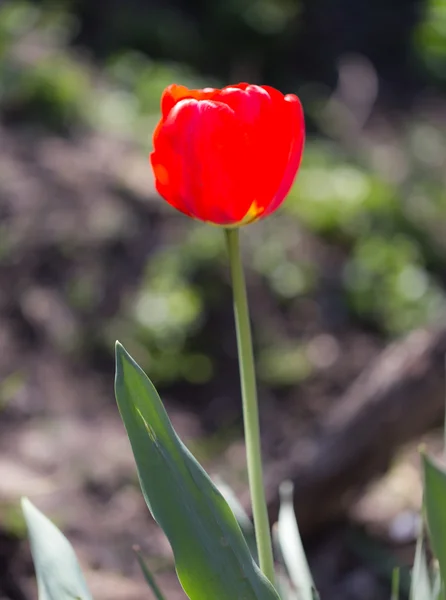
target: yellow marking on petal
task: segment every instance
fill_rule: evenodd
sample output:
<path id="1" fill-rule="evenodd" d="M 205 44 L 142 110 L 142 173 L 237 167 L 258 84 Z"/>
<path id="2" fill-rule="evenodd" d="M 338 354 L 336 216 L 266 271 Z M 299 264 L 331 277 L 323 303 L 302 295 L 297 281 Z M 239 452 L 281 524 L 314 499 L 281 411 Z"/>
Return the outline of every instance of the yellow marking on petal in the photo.
<path id="1" fill-rule="evenodd" d="M 264 211 L 264 207 L 260 207 L 258 206 L 256 201 L 254 201 L 251 205 L 246 214 L 244 218 L 240 221 L 238 225 L 245 225 L 253 222 L 259 218 Z"/>
<path id="2" fill-rule="evenodd" d="M 215 223 L 211 221 L 204 221 L 208 224 L 221 228 L 227 228 L 231 229 L 249 224 L 257 220 L 265 210 L 263 207 L 259 207 L 255 200 L 251 205 L 243 219 L 237 222 L 231 224 L 225 225 Z"/>

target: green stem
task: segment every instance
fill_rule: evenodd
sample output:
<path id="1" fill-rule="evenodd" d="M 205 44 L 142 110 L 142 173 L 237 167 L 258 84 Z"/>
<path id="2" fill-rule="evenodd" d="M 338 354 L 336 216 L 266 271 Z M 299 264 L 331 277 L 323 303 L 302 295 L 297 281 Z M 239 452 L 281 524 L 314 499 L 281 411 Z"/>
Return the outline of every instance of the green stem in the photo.
<path id="1" fill-rule="evenodd" d="M 266 577 L 274 584 L 274 565 L 270 530 L 263 481 L 258 404 L 249 312 L 244 274 L 241 260 L 238 229 L 225 229 L 230 265 L 232 284 L 241 385 L 248 474 L 257 546 L 260 568 Z"/>

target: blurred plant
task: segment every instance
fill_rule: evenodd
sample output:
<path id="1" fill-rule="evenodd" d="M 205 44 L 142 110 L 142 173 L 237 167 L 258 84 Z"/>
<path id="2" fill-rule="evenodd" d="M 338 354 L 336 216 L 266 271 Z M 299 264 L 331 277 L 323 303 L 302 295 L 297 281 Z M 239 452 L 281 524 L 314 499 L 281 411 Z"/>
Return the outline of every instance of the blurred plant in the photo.
<path id="1" fill-rule="evenodd" d="M 413 239 L 400 235 L 388 239 L 378 236 L 365 238 L 359 241 L 354 249 L 345 274 L 348 293 L 352 306 L 359 314 L 366 315 L 377 323 L 383 323 L 387 330 L 395 335 L 426 324 L 438 322 L 446 307 L 445 297 L 441 288 L 423 267 L 419 250 Z M 382 296 L 377 290 L 384 291 Z"/>
<path id="2" fill-rule="evenodd" d="M 88 114 L 88 106 L 92 91 L 88 71 L 82 63 L 67 52 L 60 52 L 56 49 L 68 41 L 76 24 L 69 13 L 56 9 L 44 12 L 33 4 L 26 2 L 5 2 L 0 7 L 0 101 L 4 110 L 13 117 L 20 115 L 30 118 L 37 117 L 44 124 L 55 129 L 66 131 L 74 125 L 82 123 Z"/>
<path id="3" fill-rule="evenodd" d="M 397 335 L 419 326 L 436 323 L 446 307 L 446 299 L 444 289 L 435 272 L 427 267 L 432 262 L 437 236 L 434 224 L 446 210 L 443 202 L 430 190 L 425 199 L 420 197 L 419 182 L 413 192 L 414 198 L 400 199 L 403 190 L 354 164 L 349 164 L 333 156 L 329 147 L 317 143 L 309 147 L 301 173 L 285 210 L 296 216 L 311 230 L 323 236 L 347 251 L 344 269 L 345 296 L 351 310 L 366 321 L 371 322 L 388 334 Z M 426 178 L 426 185 L 433 187 L 432 181 Z"/>
<path id="4" fill-rule="evenodd" d="M 198 351 L 192 342 L 203 330 L 207 316 L 206 311 L 216 302 L 220 302 L 221 291 L 216 286 L 218 281 L 212 281 L 208 278 L 201 282 L 196 281 L 201 273 L 209 273 L 223 263 L 224 245 L 211 229 L 199 227 L 192 227 L 183 240 L 161 249 L 149 258 L 144 276 L 131 308 L 129 323 L 124 327 L 113 327 L 110 335 L 120 334 L 124 341 L 131 340 L 140 346 L 139 356 L 150 370 L 153 380 L 159 384 L 166 384 L 180 379 L 196 383 L 204 383 L 212 379 L 214 370 L 213 357 L 209 352 L 209 348 Z"/>
<path id="5" fill-rule="evenodd" d="M 444 67 L 446 58 L 446 0 L 428 0 L 426 8 L 424 12 L 424 16 L 417 28 L 415 34 L 415 43 L 421 56 L 427 67 L 436 77 L 444 82 L 446 75 Z"/>

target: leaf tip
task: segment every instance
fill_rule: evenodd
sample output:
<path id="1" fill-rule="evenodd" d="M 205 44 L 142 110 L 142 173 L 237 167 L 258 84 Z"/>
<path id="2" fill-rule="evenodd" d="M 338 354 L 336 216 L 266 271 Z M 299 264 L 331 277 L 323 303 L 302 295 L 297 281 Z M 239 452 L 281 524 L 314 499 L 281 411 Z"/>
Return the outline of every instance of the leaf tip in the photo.
<path id="1" fill-rule="evenodd" d="M 282 503 L 293 503 L 294 487 L 294 483 L 290 480 L 285 480 L 280 484 L 279 491 L 280 498 Z"/>
<path id="2" fill-rule="evenodd" d="M 124 347 L 119 341 L 120 340 L 116 340 L 115 345 L 115 356 L 117 361 L 121 356 L 125 356 L 127 353 Z"/>
<path id="3" fill-rule="evenodd" d="M 28 498 L 24 496 L 20 500 L 22 511 L 24 515 L 26 520 L 34 514 L 39 512 L 38 510 Z"/>
<path id="4" fill-rule="evenodd" d="M 122 374 L 124 367 L 124 362 L 132 359 L 122 344 L 117 340 L 115 343 L 115 355 L 116 377 L 116 381 Z"/>
<path id="5" fill-rule="evenodd" d="M 115 343 L 115 357 L 117 369 L 123 366 L 124 362 L 130 363 L 138 367 L 137 363 L 135 361 L 130 354 L 122 344 L 117 340 Z"/>

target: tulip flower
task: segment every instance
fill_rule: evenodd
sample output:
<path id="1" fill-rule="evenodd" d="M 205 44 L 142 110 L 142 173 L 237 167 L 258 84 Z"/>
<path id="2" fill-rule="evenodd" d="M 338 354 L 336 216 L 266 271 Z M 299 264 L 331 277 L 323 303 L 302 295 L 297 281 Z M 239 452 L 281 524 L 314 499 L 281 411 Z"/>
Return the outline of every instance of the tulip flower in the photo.
<path id="1" fill-rule="evenodd" d="M 171 85 L 164 91 L 161 101 L 162 117 L 153 135 L 153 151 L 150 157 L 157 190 L 168 203 L 188 216 L 217 225 L 234 227 L 266 217 L 279 207 L 291 188 L 301 162 L 305 133 L 303 111 L 299 99 L 294 94 L 284 95 L 272 87 L 242 83 L 220 89 L 209 88 L 194 90 L 178 85 Z"/>
<path id="2" fill-rule="evenodd" d="M 246 285 L 241 258 L 238 227 L 265 217 L 275 211 L 285 199 L 294 181 L 300 165 L 305 135 L 303 111 L 299 99 L 294 94 L 284 95 L 272 87 L 242 83 L 220 89 L 209 88 L 194 90 L 178 85 L 168 86 L 161 97 L 162 115 L 153 135 L 153 151 L 150 156 L 157 190 L 166 201 L 178 210 L 193 218 L 224 227 L 232 281 L 247 457 L 247 467 L 260 569 L 273 585 L 275 577 L 272 546 L 264 488 L 256 382 Z"/>

